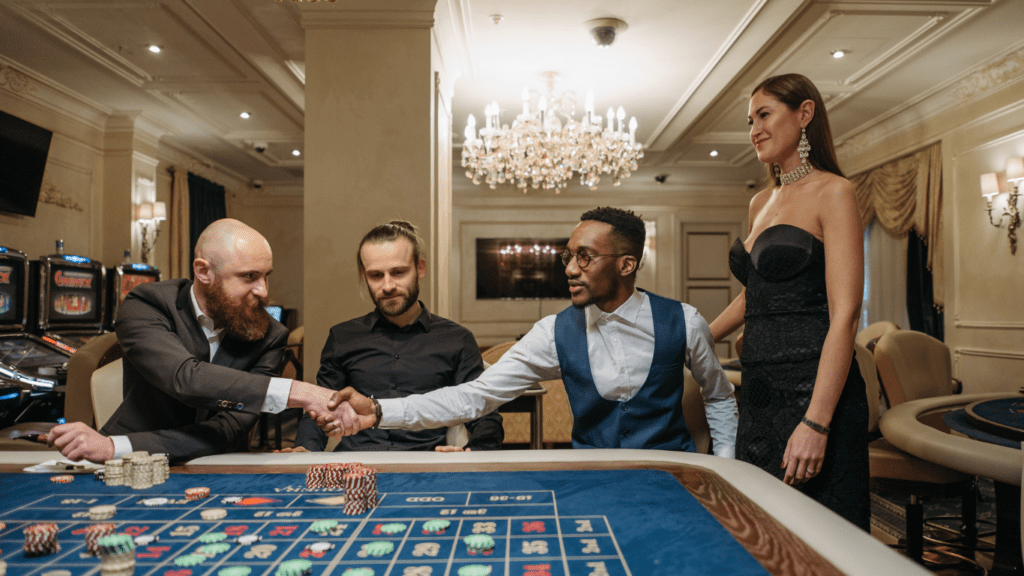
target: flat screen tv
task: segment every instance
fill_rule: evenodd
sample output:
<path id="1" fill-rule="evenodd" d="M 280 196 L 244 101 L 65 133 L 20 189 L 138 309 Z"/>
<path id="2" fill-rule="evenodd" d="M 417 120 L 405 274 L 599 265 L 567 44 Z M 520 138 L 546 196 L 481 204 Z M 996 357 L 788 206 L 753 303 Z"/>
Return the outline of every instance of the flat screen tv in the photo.
<path id="1" fill-rule="evenodd" d="M 9 114 L 0 111 L 0 181 L 0 211 L 34 218 L 40 193 L 52 132 Z"/>

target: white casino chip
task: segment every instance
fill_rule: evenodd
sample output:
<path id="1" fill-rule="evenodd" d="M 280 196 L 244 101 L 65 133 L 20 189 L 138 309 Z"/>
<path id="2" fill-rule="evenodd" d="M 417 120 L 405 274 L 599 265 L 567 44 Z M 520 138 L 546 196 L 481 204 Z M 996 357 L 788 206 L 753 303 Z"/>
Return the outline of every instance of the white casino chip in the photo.
<path id="1" fill-rule="evenodd" d="M 243 499 L 241 497 L 233 496 L 229 497 L 226 497 L 222 499 L 222 503 L 227 504 L 234 504 L 239 502 Z"/>
<path id="2" fill-rule="evenodd" d="M 139 535 L 134 538 L 135 546 L 145 546 L 151 544 L 159 538 L 153 535 Z"/>
<path id="3" fill-rule="evenodd" d="M 166 504 L 170 501 L 166 498 L 162 497 L 158 497 L 154 498 L 148 498 L 143 500 L 142 503 L 147 506 L 161 506 Z"/>
<path id="4" fill-rule="evenodd" d="M 244 545 L 249 545 L 253 544 L 262 540 L 262 537 L 258 535 L 244 535 L 240 536 L 235 540 L 237 544 Z"/>
<path id="5" fill-rule="evenodd" d="M 328 551 L 334 549 L 335 547 L 334 543 L 324 542 L 314 542 L 306 546 L 306 549 L 314 553 L 319 553 Z"/>

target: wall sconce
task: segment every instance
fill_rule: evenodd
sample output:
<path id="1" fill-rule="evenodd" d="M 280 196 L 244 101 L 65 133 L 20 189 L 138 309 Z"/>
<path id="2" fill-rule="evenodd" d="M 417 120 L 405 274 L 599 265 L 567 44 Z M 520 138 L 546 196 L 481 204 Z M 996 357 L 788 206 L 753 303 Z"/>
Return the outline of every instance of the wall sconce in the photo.
<path id="1" fill-rule="evenodd" d="M 1017 245 L 1016 231 L 1021 225 L 1020 213 L 1017 205 L 1020 194 L 1019 189 L 1024 179 L 1024 158 L 1017 157 L 1008 159 L 1005 173 L 989 173 L 981 175 L 981 191 L 987 202 L 987 207 L 990 223 L 997 228 L 1001 226 L 1003 217 L 1009 217 L 1008 228 L 1008 235 L 1011 254 L 1015 254 Z M 993 197 L 1007 191 L 1007 205 L 997 222 L 992 216 Z"/>
<path id="2" fill-rule="evenodd" d="M 140 224 L 141 228 L 142 246 L 141 251 L 142 263 L 148 264 L 148 259 L 149 253 L 154 247 L 159 234 L 159 222 L 167 218 L 166 205 L 164 202 L 147 202 L 139 204 L 133 206 L 135 219 Z M 150 225 L 152 225 L 154 230 L 154 236 L 152 246 L 149 242 L 148 234 Z"/>

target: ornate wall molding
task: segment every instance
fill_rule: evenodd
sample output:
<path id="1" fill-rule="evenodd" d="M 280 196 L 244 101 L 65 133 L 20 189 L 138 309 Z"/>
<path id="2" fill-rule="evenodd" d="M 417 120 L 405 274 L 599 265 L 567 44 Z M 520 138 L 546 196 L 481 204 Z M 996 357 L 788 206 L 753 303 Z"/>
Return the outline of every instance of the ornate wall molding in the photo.
<path id="1" fill-rule="evenodd" d="M 1024 75 L 1024 48 L 1021 48 L 972 73 L 960 81 L 954 92 L 957 99 L 962 100 L 967 100 L 981 93 L 996 89 Z"/>
<path id="2" fill-rule="evenodd" d="M 68 196 L 57 188 L 53 183 L 48 180 L 44 179 L 40 193 L 39 202 L 73 210 L 80 212 L 85 212 L 84 208 L 74 199 Z"/>
<path id="3" fill-rule="evenodd" d="M 0 87 L 4 88 L 12 92 L 19 94 L 27 94 L 33 91 L 36 87 L 34 81 L 25 74 L 18 70 L 6 64 L 0 63 Z"/>

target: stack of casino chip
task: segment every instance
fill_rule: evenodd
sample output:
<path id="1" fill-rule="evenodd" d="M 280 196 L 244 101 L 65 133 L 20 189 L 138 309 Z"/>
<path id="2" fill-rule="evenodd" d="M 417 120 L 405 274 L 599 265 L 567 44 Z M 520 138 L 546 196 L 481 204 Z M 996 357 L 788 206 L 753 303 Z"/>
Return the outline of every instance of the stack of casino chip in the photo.
<path id="1" fill-rule="evenodd" d="M 198 500 L 209 497 L 210 493 L 210 489 L 207 487 L 195 487 L 186 489 L 185 495 L 188 500 Z"/>
<path id="2" fill-rule="evenodd" d="M 86 529 L 85 535 L 86 549 L 88 554 L 95 556 L 100 555 L 99 540 L 104 537 L 115 533 L 115 528 L 114 524 L 108 523 L 99 523 L 90 525 Z"/>
<path id="3" fill-rule="evenodd" d="M 360 515 L 377 505 L 377 489 L 376 470 L 361 465 L 351 468 L 343 474 L 342 481 L 345 492 L 345 501 L 342 512 L 347 515 Z"/>
<path id="4" fill-rule="evenodd" d="M 105 465 L 103 479 L 107 486 L 122 486 L 126 484 L 124 462 L 121 458 L 105 461 Z"/>
<path id="5" fill-rule="evenodd" d="M 470 534 L 463 539 L 467 547 L 467 554 L 474 555 L 481 553 L 486 554 L 492 553 L 495 546 L 495 541 L 491 536 L 484 534 Z"/>
<path id="6" fill-rule="evenodd" d="M 60 551 L 60 547 L 57 541 L 58 528 L 56 524 L 50 523 L 40 523 L 28 526 L 24 530 L 25 541 L 24 548 L 25 554 L 29 556 L 42 556 Z"/>
<path id="7" fill-rule="evenodd" d="M 112 534 L 99 539 L 97 543 L 101 560 L 101 572 L 103 576 L 128 576 L 133 574 L 135 566 L 135 544 L 133 538 L 126 534 Z"/>
<path id="8" fill-rule="evenodd" d="M 152 455 L 151 458 L 155 465 L 154 476 L 154 484 L 163 484 L 169 477 L 169 463 L 167 454 L 161 453 Z"/>
<path id="9" fill-rule="evenodd" d="M 100 505 L 91 507 L 88 511 L 89 519 L 93 521 L 100 521 L 110 519 L 116 514 L 117 510 L 115 505 Z"/>

